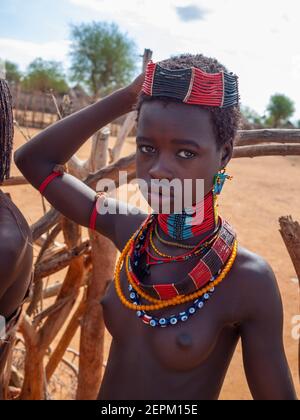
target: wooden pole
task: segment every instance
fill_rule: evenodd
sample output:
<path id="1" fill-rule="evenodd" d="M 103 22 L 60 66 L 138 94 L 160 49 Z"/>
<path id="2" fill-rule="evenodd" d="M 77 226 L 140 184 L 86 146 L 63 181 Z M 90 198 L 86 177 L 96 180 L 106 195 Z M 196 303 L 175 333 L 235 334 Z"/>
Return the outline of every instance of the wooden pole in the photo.
<path id="1" fill-rule="evenodd" d="M 294 222 L 291 216 L 279 217 L 280 230 L 279 231 L 281 235 L 284 242 L 293 264 L 298 278 L 300 288 L 300 224 L 296 221 Z M 300 381 L 300 341 L 299 339 L 298 350 L 298 375 Z M 300 304 L 299 307 L 300 310 Z"/>
<path id="2" fill-rule="evenodd" d="M 235 141 L 235 145 L 238 146 L 254 145 L 256 144 L 273 142 L 276 143 L 300 143 L 300 129 L 261 129 L 257 130 L 239 130 Z"/>
<path id="3" fill-rule="evenodd" d="M 110 240 L 94 231 L 89 231 L 92 253 L 92 271 L 91 280 L 88 286 L 86 310 L 82 321 L 80 345 L 80 354 L 79 369 L 78 386 L 76 398 L 79 400 L 95 400 L 98 394 L 101 381 L 104 352 L 104 336 L 105 328 L 101 304 L 100 301 L 104 295 L 108 282 L 112 279 L 116 260 L 116 248 Z M 102 129 L 97 135 L 93 137 L 93 144 L 92 148 L 93 154 L 89 160 L 90 167 L 88 172 L 94 171 L 106 165 L 109 134 L 109 130 Z M 95 189 L 95 184 L 90 185 Z"/>
<path id="4" fill-rule="evenodd" d="M 120 157 L 123 145 L 130 132 L 131 132 L 135 124 L 137 113 L 136 111 L 132 111 L 127 115 L 125 120 L 119 132 L 118 131 L 117 139 L 115 145 L 112 149 L 109 149 L 109 153 L 110 157 L 109 163 L 116 162 Z M 152 57 L 152 51 L 145 48 L 143 56 L 142 68 L 142 72 L 145 72 L 148 63 Z"/>
<path id="5" fill-rule="evenodd" d="M 75 312 L 72 317 L 62 337 L 56 347 L 54 351 L 51 355 L 46 368 L 46 377 L 48 384 L 50 380 L 58 365 L 62 359 L 79 326 L 86 307 L 86 297 L 84 293 L 83 298 Z"/>

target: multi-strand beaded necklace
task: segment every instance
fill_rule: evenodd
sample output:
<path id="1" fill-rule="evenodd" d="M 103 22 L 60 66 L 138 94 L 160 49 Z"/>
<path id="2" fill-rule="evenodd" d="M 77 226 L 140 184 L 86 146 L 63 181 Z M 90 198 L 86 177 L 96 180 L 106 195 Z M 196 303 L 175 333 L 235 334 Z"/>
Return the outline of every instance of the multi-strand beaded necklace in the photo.
<path id="1" fill-rule="evenodd" d="M 212 228 L 211 233 L 205 236 L 195 245 L 177 244 L 177 248 L 182 247 L 190 250 L 178 256 L 172 256 L 162 253 L 154 243 L 153 234 L 159 242 L 174 244 L 160 237 L 158 233 L 158 225 L 163 232 L 170 231 L 170 218 L 175 215 L 162 215 L 150 214 L 125 246 L 118 261 L 115 272 L 115 285 L 117 293 L 122 303 L 129 309 L 136 311 L 136 315 L 146 324 L 155 327 L 163 327 L 175 325 L 179 322 L 185 322 L 194 314 L 201 309 L 214 291 L 216 286 L 223 280 L 233 265 L 237 252 L 237 245 L 236 234 L 231 226 L 218 215 L 216 225 L 208 222 L 216 219 L 216 206 L 211 207 L 211 191 L 204 199 L 204 211 L 206 215 L 203 222 Z M 181 262 L 198 257 L 197 262 L 192 270 L 180 282 L 173 282 L 154 284 L 143 283 L 141 277 L 150 273 L 151 265 L 175 262 Z M 189 307 L 184 311 L 172 316 L 159 318 L 149 315 L 147 312 L 180 305 L 190 303 Z M 123 266 L 125 266 L 128 285 L 129 300 L 122 289 L 120 275 Z M 176 214 L 181 225 L 179 230 L 182 234 L 186 229 L 187 214 Z M 192 232 L 195 237 L 205 233 L 205 226 L 203 231 L 198 225 Z M 174 234 L 172 238 L 180 237 L 177 230 L 171 229 Z M 142 267 L 142 256 L 146 256 L 146 265 Z M 150 304 L 142 304 L 141 299 L 147 300 Z M 159 223 L 165 220 L 165 224 Z"/>

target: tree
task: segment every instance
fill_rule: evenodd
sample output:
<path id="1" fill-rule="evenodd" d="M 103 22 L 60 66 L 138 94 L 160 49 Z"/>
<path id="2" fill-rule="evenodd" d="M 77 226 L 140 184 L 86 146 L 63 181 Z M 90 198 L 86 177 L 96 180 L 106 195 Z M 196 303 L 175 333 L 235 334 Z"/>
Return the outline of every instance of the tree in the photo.
<path id="1" fill-rule="evenodd" d="M 15 83 L 16 84 L 20 82 L 22 77 L 22 74 L 17 64 L 9 61 L 5 61 L 6 80 L 10 83 L 13 84 Z"/>
<path id="2" fill-rule="evenodd" d="M 267 125 L 272 126 L 276 128 L 284 126 L 288 121 L 295 111 L 294 103 L 291 99 L 286 96 L 282 94 L 276 94 L 271 96 L 269 104 L 267 108 L 269 115 L 266 121 Z"/>
<path id="3" fill-rule="evenodd" d="M 93 22 L 89 24 L 72 25 L 71 30 L 71 36 L 72 40 L 70 56 L 71 56 L 71 80 L 82 83 L 88 88 L 89 92 L 95 96 L 104 95 L 127 84 L 132 78 L 135 68 L 136 55 L 135 51 L 136 47 L 134 42 L 127 37 L 127 35 L 121 33 L 117 25 L 113 23 L 109 24 L 104 22 Z"/>
<path id="4" fill-rule="evenodd" d="M 26 74 L 22 83 L 25 90 L 32 91 L 36 90 L 45 92 L 53 89 L 56 93 L 61 94 L 67 93 L 69 89 L 64 73 L 62 64 L 60 62 L 52 61 L 46 61 L 41 58 L 37 58 L 29 65 Z"/>
<path id="5" fill-rule="evenodd" d="M 241 112 L 244 117 L 249 124 L 249 125 L 253 127 L 260 128 L 264 126 L 264 124 L 263 117 L 262 117 L 254 110 L 247 106 L 242 106 L 241 108 Z"/>

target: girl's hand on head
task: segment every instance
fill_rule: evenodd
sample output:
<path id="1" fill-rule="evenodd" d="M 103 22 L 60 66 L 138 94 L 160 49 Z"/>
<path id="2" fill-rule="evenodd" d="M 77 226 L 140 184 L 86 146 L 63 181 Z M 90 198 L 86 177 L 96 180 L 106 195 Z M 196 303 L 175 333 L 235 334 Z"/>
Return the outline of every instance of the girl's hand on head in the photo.
<path id="1" fill-rule="evenodd" d="M 145 76 L 145 72 L 142 72 L 128 87 L 129 89 L 135 96 L 137 98 L 142 88 L 144 82 Z"/>

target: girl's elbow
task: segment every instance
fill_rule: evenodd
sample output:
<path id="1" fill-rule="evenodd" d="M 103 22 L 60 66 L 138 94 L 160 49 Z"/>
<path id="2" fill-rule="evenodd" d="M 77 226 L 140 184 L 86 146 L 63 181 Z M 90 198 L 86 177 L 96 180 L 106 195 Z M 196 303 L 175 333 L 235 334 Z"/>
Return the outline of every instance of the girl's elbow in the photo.
<path id="1" fill-rule="evenodd" d="M 20 148 L 15 151 L 14 154 L 14 161 L 18 169 L 22 172 L 23 172 L 23 168 L 25 167 L 26 157 L 25 155 L 24 157 L 24 153 L 21 146 Z"/>

